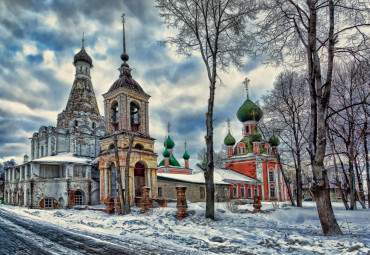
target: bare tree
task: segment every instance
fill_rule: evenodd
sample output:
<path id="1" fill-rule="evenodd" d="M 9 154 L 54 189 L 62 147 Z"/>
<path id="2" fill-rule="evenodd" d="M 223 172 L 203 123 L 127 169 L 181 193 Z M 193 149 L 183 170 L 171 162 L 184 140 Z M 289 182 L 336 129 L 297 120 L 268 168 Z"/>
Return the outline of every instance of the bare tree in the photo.
<path id="1" fill-rule="evenodd" d="M 369 96 L 369 80 L 370 70 L 366 64 L 357 64 L 353 62 L 349 64 L 344 64 L 337 68 L 333 79 L 332 96 L 332 100 L 329 106 L 329 130 L 332 142 L 340 144 L 333 146 L 334 152 L 338 157 L 345 156 L 348 163 L 348 170 L 349 174 L 348 178 L 349 182 L 348 184 L 350 192 L 350 210 L 356 209 L 356 195 L 364 208 L 364 201 L 365 199 L 364 194 L 361 169 L 358 163 L 359 156 L 362 154 L 364 138 L 363 133 L 363 120 L 365 118 L 362 105 L 365 104 Z M 358 186 L 358 196 L 356 189 L 356 177 Z"/>
<path id="2" fill-rule="evenodd" d="M 115 160 L 116 158 L 117 180 L 118 192 L 120 204 L 120 208 L 118 210 L 118 214 L 126 214 L 130 213 L 130 200 L 129 179 L 129 170 L 131 154 L 134 137 L 134 133 L 133 132 L 129 132 L 128 134 L 129 138 L 129 145 L 127 149 L 126 157 L 125 174 L 125 194 L 123 194 L 122 183 L 122 171 L 119 160 L 119 153 L 118 142 L 117 133 L 114 134 Z"/>
<path id="3" fill-rule="evenodd" d="M 176 46 L 177 53 L 189 56 L 194 52 L 198 52 L 201 56 L 206 68 L 209 81 L 209 88 L 208 110 L 206 116 L 206 128 L 207 166 L 204 172 L 206 183 L 206 218 L 215 218 L 214 209 L 214 183 L 213 179 L 214 171 L 213 144 L 213 114 L 216 83 L 220 70 L 227 70 L 230 64 L 241 66 L 243 57 L 249 49 L 248 46 L 249 37 L 245 29 L 248 17 L 253 17 L 256 13 L 256 6 L 253 0 L 184 0 L 180 1 L 172 0 L 156 0 L 160 15 L 168 26 L 178 30 L 178 35 L 167 38 L 166 43 Z"/>
<path id="4" fill-rule="evenodd" d="M 283 144 L 281 144 L 289 149 L 289 157 L 293 160 L 296 176 L 296 188 L 297 206 L 302 207 L 302 163 L 303 157 L 306 151 L 309 123 L 309 114 L 307 110 L 309 106 L 308 91 L 305 78 L 297 73 L 288 71 L 284 71 L 278 75 L 274 84 L 274 88 L 262 97 L 264 102 L 265 121 L 268 120 L 275 131 L 275 135 L 279 137 Z"/>
<path id="5" fill-rule="evenodd" d="M 344 1 L 324 0 L 262 0 L 262 7 L 265 13 L 257 20 L 258 26 L 256 45 L 257 49 L 256 53 L 262 52 L 268 55 L 268 62 L 278 64 L 283 62 L 295 65 L 307 64 L 307 74 L 310 97 L 311 120 L 310 129 L 310 142 L 308 150 L 310 155 L 313 178 L 312 191 L 314 195 L 321 224 L 324 235 L 338 235 L 342 233 L 334 214 L 330 199 L 329 183 L 326 170 L 323 163 L 327 144 L 326 135 L 328 126 L 327 119 L 327 112 L 329 104 L 334 65 L 334 57 L 340 53 L 349 54 L 358 59 L 365 57 L 369 49 L 367 44 L 368 38 L 365 29 L 369 26 L 368 22 L 370 13 L 368 5 L 362 1 L 342 0 Z"/>

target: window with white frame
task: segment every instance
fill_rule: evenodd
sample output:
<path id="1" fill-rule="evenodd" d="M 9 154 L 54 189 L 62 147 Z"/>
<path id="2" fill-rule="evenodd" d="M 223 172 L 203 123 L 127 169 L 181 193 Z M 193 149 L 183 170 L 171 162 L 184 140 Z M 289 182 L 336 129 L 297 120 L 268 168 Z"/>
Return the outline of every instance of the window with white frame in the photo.
<path id="1" fill-rule="evenodd" d="M 244 198 L 245 198 L 245 187 L 243 184 L 241 187 L 241 197 Z"/>
<path id="2" fill-rule="evenodd" d="M 255 196 L 259 196 L 258 192 L 258 188 L 256 187 L 254 188 Z"/>
<path id="3" fill-rule="evenodd" d="M 252 191 L 251 187 L 248 187 L 248 198 L 251 198 L 252 196 Z"/>
<path id="4" fill-rule="evenodd" d="M 238 188 L 235 184 L 233 187 L 233 197 L 238 197 Z"/>
<path id="5" fill-rule="evenodd" d="M 276 196 L 275 191 L 275 187 L 274 186 L 270 186 L 270 196 L 271 198 L 275 198 Z"/>
<path id="6" fill-rule="evenodd" d="M 51 198 L 45 198 L 44 201 L 44 208 L 53 208 L 53 199 Z"/>
<path id="7" fill-rule="evenodd" d="M 275 172 L 271 171 L 269 173 L 269 180 L 270 182 L 274 182 L 274 173 Z"/>

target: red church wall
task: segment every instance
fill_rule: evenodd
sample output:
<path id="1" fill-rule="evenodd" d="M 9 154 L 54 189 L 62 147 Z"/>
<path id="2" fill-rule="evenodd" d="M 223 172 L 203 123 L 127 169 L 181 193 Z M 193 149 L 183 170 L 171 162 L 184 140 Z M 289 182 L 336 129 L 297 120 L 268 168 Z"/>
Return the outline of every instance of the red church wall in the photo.
<path id="1" fill-rule="evenodd" d="M 231 169 L 235 171 L 248 176 L 252 178 L 256 179 L 256 166 L 255 161 L 234 161 L 232 162 L 226 162 L 225 166 L 227 169 Z"/>
<path id="2" fill-rule="evenodd" d="M 263 163 L 262 161 L 263 175 L 264 190 L 264 194 L 265 200 L 269 200 L 269 193 L 268 178 L 267 163 L 265 160 Z"/>

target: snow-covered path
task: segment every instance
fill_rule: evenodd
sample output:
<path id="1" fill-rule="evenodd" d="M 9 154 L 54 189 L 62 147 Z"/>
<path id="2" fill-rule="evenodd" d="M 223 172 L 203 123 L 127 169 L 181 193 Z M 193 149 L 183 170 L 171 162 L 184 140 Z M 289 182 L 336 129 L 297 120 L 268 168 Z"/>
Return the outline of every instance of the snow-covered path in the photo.
<path id="1" fill-rule="evenodd" d="M 143 246 L 140 242 L 128 241 L 84 231 L 79 231 L 62 228 L 41 220 L 39 221 L 19 216 L 0 207 L 0 254 L 90 254 L 157 254 L 152 250 L 159 247 L 153 247 Z M 167 252 L 169 253 L 172 251 L 168 249 Z"/>
<path id="2" fill-rule="evenodd" d="M 189 217 L 181 221 L 177 220 L 173 217 L 176 211 L 175 204 L 170 203 L 168 208 L 156 208 L 147 214 L 139 214 L 138 208 L 134 208 L 131 214 L 123 216 L 119 215 L 108 215 L 102 212 L 71 210 L 38 210 L 19 207 L 0 205 L 0 218 L 2 213 L 20 220 L 33 228 L 47 229 L 48 225 L 57 232 L 66 233 L 65 237 L 61 234 L 54 237 L 52 232 L 38 233 L 34 236 L 41 239 L 35 242 L 49 251 L 57 247 L 56 253 L 60 254 L 87 253 L 85 245 L 90 249 L 100 250 L 101 254 L 107 254 L 111 246 L 119 248 L 125 247 L 125 252 L 132 254 L 268 254 L 370 254 L 370 210 L 346 211 L 341 203 L 333 203 L 335 214 L 344 234 L 338 237 L 323 237 L 315 205 L 311 202 L 305 202 L 303 208 L 288 207 L 272 210 L 272 203 L 263 203 L 264 214 L 252 214 L 245 211 L 252 210 L 252 205 L 241 205 L 235 213 L 228 210 L 227 204 L 217 203 L 216 207 L 217 217 L 215 221 L 204 218 L 205 203 L 195 203 L 189 204 Z M 77 242 L 72 248 L 63 244 L 70 239 Z M 56 240 L 62 238 L 62 243 Z M 108 254 L 115 254 L 114 250 Z M 73 250 L 71 252 L 62 249 Z M 59 246 L 49 246 L 55 244 Z"/>

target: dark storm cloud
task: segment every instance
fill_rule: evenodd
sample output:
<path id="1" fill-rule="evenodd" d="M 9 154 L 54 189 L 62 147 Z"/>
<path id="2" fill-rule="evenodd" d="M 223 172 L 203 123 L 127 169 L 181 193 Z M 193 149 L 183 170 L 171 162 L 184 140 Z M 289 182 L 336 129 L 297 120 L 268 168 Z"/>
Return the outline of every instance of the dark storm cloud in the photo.
<path id="1" fill-rule="evenodd" d="M 4 15 L 0 16 L 0 100 L 27 106 L 34 114 L 15 113 L 0 107 L 0 158 L 24 155 L 29 147 L 28 135 L 38 131 L 41 125 L 56 125 L 57 113 L 53 119 L 41 112 L 58 112 L 64 110 L 74 78 L 74 71 L 72 64 L 74 55 L 81 46 L 81 33 L 85 31 L 85 46 L 94 63 L 94 75 L 98 73 L 102 76 L 107 77 L 114 75 L 111 82 L 119 76 L 116 70 L 122 63 L 120 56 L 122 49 L 121 14 L 126 12 L 126 47 L 130 58 L 128 62 L 133 71 L 133 77 L 142 83 L 143 88 L 156 92 L 156 97 L 151 98 L 151 119 L 162 123 L 171 122 L 174 135 L 178 141 L 178 157 L 182 156 L 184 139 L 188 141 L 188 151 L 194 159 L 199 149 L 199 143 L 204 144 L 204 140 L 199 141 L 199 136 L 205 134 L 205 121 L 206 103 L 202 106 L 196 104 L 198 95 L 188 95 L 188 91 L 198 86 L 187 82 L 197 82 L 206 73 L 199 57 L 192 57 L 186 61 L 173 60 L 173 50 L 159 45 L 158 40 L 163 40 L 164 27 L 152 0 L 100 1 L 96 0 L 40 1 L 15 1 L 5 0 L 0 3 L 0 8 L 4 7 Z M 234 106 L 240 94 L 236 93 L 232 97 L 224 99 L 222 108 L 215 107 L 215 119 L 222 121 L 227 118 L 227 114 L 234 113 L 239 106 Z M 102 101 L 100 94 L 104 92 L 97 76 L 92 76 L 98 103 Z M 256 62 L 250 61 L 242 68 L 246 73 L 257 68 Z M 98 66 L 113 70 L 112 72 L 102 74 Z M 157 91 L 162 85 L 171 90 L 167 91 Z M 190 106 L 186 109 L 182 108 L 183 104 Z M 171 94 L 172 89 L 180 92 Z M 157 137 L 162 143 L 163 137 Z M 167 132 L 163 129 L 163 136 Z M 209 89 L 207 84 L 204 89 Z M 201 89 L 199 93 L 205 93 Z M 24 146 L 19 145 L 23 142 Z"/>

